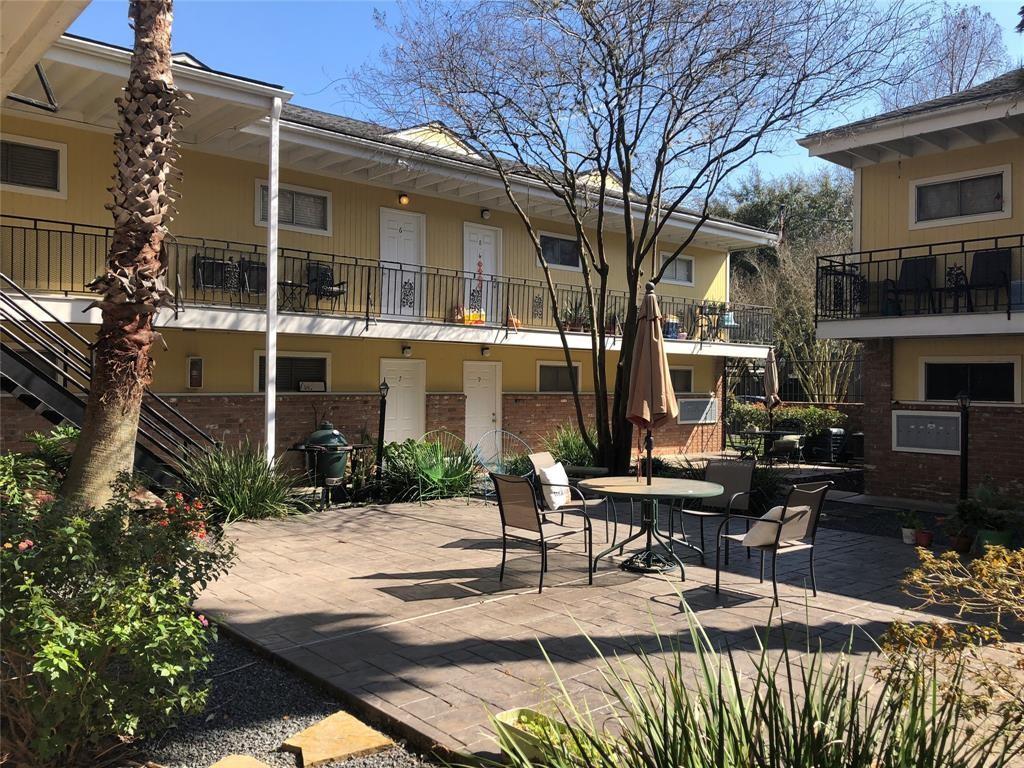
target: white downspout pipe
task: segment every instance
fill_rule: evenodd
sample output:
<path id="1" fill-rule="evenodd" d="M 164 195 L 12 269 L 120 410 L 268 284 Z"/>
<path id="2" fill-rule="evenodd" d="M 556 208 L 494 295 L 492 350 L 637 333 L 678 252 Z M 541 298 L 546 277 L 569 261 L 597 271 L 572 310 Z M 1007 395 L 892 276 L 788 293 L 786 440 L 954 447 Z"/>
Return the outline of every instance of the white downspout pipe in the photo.
<path id="1" fill-rule="evenodd" d="M 279 188 L 279 144 L 282 101 L 280 97 L 274 97 L 270 117 L 270 129 L 268 185 L 266 299 L 265 389 L 265 417 L 266 451 L 268 463 L 273 462 L 276 456 L 276 381 L 277 325 Z"/>

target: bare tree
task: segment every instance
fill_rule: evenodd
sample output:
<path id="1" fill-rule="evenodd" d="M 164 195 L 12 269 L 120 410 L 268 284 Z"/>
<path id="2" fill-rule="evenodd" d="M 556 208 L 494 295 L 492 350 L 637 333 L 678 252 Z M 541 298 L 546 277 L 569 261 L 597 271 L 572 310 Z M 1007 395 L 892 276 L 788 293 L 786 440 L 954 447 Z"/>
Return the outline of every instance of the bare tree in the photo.
<path id="1" fill-rule="evenodd" d="M 102 319 L 94 349 L 94 368 L 83 427 L 62 493 L 95 506 L 108 500 L 115 476 L 132 468 L 143 392 L 151 380 L 152 361 L 149 351 L 158 335 L 152 324 L 157 311 L 171 299 L 164 280 L 167 264 L 162 245 L 174 207 L 170 180 L 177 175 L 174 133 L 178 116 L 183 112 L 171 73 L 172 0 L 131 0 L 129 13 L 135 36 L 128 82 L 123 94 L 117 98 L 118 126 L 114 141 L 113 201 L 107 205 L 113 214 L 114 228 L 106 271 L 89 286 L 101 296 L 93 304 L 102 310 Z"/>
<path id="2" fill-rule="evenodd" d="M 397 122 L 439 119 L 457 132 L 501 181 L 508 200 L 528 232 L 544 275 L 568 366 L 570 355 L 554 282 L 530 205 L 540 196 L 557 202 L 573 225 L 579 250 L 590 331 L 597 442 L 589 441 L 578 382 L 572 382 L 577 422 L 597 461 L 621 471 L 629 460 L 632 432 L 625 415 L 637 299 L 646 279 L 657 283 L 674 260 L 689 246 L 708 217 L 709 200 L 727 177 L 812 117 L 829 120 L 832 110 L 889 81 L 898 42 L 907 31 L 908 17 L 900 1 L 881 7 L 865 0 L 532 0 L 449 4 L 427 0 L 404 7 L 394 23 L 381 19 L 395 43 L 380 59 L 385 63 L 358 76 L 361 93 Z M 612 284 L 628 292 L 620 352 L 613 385 L 607 381 L 605 319 Z M 686 218 L 689 230 L 674 242 L 664 263 L 654 259 L 666 245 L 666 226 Z"/>
<path id="3" fill-rule="evenodd" d="M 944 3 L 935 7 L 917 36 L 908 40 L 906 54 L 902 59 L 903 69 L 889 86 L 881 91 L 883 108 L 894 109 L 962 91 L 1007 71 L 1011 65 L 999 23 L 978 5 L 952 5 Z"/>

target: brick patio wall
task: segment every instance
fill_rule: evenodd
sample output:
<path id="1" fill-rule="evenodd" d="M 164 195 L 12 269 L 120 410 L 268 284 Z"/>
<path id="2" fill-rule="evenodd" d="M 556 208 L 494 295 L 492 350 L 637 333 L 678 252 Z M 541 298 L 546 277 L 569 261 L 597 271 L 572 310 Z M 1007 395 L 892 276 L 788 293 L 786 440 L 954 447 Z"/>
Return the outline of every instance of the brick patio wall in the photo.
<path id="1" fill-rule="evenodd" d="M 891 451 L 892 410 L 958 411 L 955 406 L 894 404 L 892 400 L 892 343 L 890 339 L 869 340 L 865 345 L 864 360 L 865 394 L 862 412 L 865 441 L 865 490 L 870 494 L 946 501 L 955 500 L 959 492 L 960 461 L 958 456 Z M 988 481 L 1005 490 L 1024 493 L 1024 407 L 979 407 L 970 410 L 968 479 L 971 486 Z"/>

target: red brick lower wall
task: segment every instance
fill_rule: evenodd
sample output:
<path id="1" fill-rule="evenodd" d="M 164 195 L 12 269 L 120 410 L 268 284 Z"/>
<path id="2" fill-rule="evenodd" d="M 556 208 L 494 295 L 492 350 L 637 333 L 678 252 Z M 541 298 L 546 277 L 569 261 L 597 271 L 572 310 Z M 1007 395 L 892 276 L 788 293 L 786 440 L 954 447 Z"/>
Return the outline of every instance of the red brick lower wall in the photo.
<path id="1" fill-rule="evenodd" d="M 953 406 L 892 403 L 892 340 L 883 339 L 866 342 L 864 352 L 864 376 L 870 386 L 865 387 L 865 400 L 862 411 L 865 440 L 865 489 L 869 494 L 939 500 L 955 500 L 959 494 L 960 456 L 901 452 L 892 451 L 892 410 L 957 411 Z M 1024 407 L 995 407 L 975 406 L 970 409 L 968 436 L 968 486 L 988 481 L 1005 491 L 1024 494 Z"/>
<path id="2" fill-rule="evenodd" d="M 29 447 L 29 443 L 25 440 L 25 436 L 32 432 L 49 432 L 53 425 L 13 397 L 8 395 L 2 395 L 0 399 L 0 451 L 24 451 Z"/>

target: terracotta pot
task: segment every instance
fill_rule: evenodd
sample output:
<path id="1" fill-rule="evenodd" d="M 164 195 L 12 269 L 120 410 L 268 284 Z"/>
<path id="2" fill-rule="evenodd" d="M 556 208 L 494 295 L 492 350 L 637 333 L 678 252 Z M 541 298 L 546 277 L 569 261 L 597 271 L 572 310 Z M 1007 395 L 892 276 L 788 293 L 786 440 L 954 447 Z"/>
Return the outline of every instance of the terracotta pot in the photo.
<path id="1" fill-rule="evenodd" d="M 931 548 L 934 536 L 933 531 L 922 530 L 917 530 L 915 534 L 915 542 L 918 547 Z"/>
<path id="2" fill-rule="evenodd" d="M 973 542 L 973 537 L 965 534 L 956 535 L 950 536 L 950 545 L 953 550 L 961 555 L 970 552 Z"/>
<path id="3" fill-rule="evenodd" d="M 916 533 L 915 529 L 903 527 L 905 528 L 901 528 L 902 540 L 904 544 L 913 545 L 916 543 Z"/>

